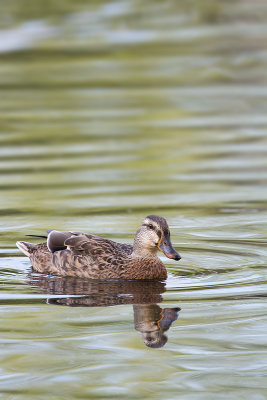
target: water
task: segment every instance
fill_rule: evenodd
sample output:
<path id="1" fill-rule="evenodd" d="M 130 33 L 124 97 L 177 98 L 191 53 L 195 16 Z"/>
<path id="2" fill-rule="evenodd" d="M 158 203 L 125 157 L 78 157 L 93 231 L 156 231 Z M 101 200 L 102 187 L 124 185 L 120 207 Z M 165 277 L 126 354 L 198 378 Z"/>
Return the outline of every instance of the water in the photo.
<path id="1" fill-rule="evenodd" d="M 0 204 L 1 353 L 0 398 L 11 400 L 50 399 L 180 399 L 187 400 L 241 399 L 266 400 L 266 294 L 267 147 L 266 143 L 267 103 L 266 70 L 267 6 L 261 1 L 206 1 L 200 2 L 69 2 L 35 3 L 32 7 L 25 1 L 6 3 L 0 16 L 0 155 L 1 193 Z M 40 234 L 51 228 L 87 231 L 129 244 L 141 220 L 151 212 L 163 216 L 169 221 L 173 244 L 182 256 L 180 263 L 162 257 L 169 272 L 166 283 L 111 282 L 88 282 L 31 274 L 29 262 L 14 245 L 17 240 L 25 240 L 27 234 Z"/>

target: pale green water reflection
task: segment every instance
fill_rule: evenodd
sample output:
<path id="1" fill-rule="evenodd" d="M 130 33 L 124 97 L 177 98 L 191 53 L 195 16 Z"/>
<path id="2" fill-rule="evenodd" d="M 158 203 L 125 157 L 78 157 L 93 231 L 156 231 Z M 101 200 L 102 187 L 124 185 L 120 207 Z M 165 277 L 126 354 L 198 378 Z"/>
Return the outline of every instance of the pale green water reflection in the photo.
<path id="1" fill-rule="evenodd" d="M 0 17 L 0 208 L 1 356 L 0 397 L 10 400 L 69 399 L 116 399 L 249 400 L 266 399 L 266 295 L 267 146 L 266 142 L 267 108 L 267 5 L 261 1 L 170 1 L 122 2 L 92 1 L 30 2 L 14 0 L 4 3 Z M 15 241 L 25 239 L 27 234 L 40 234 L 51 228 L 76 230 L 95 233 L 120 241 L 130 242 L 141 220 L 150 213 L 162 214 L 169 222 L 173 244 L 182 256 L 180 263 L 165 259 L 168 272 L 167 282 L 151 284 L 82 282 L 30 275 L 29 261 L 15 247 Z M 143 343 L 148 336 L 152 342 L 154 336 L 162 348 L 149 348 Z"/>

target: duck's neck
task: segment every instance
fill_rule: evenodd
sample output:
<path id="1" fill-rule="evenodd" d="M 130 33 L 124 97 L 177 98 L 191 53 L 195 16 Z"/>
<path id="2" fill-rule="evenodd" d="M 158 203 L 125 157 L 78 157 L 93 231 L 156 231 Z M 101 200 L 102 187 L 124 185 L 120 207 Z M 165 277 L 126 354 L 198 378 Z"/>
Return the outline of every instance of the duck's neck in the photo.
<path id="1" fill-rule="evenodd" d="M 133 247 L 133 251 L 131 255 L 135 257 L 150 258 L 157 258 L 157 254 L 158 250 L 157 247 L 145 246 L 145 245 L 141 239 L 136 234 L 134 241 Z"/>

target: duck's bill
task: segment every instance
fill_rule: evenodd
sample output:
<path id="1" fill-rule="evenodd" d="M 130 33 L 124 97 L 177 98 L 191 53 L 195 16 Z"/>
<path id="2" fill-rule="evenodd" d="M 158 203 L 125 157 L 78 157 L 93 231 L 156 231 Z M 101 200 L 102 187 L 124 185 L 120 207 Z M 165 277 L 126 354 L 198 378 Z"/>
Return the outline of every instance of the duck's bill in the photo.
<path id="1" fill-rule="evenodd" d="M 161 250 L 165 255 L 167 257 L 171 259 L 173 259 L 177 261 L 181 259 L 181 257 L 179 253 L 174 249 L 171 242 L 169 238 L 164 237 L 163 239 L 158 246 L 159 250 Z"/>

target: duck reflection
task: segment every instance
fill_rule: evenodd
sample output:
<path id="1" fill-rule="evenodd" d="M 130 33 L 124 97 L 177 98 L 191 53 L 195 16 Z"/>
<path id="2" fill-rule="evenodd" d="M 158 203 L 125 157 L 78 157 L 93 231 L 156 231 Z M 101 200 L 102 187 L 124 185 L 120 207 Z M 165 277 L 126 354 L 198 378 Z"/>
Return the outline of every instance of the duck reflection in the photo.
<path id="1" fill-rule="evenodd" d="M 170 327 L 172 323 L 177 319 L 180 308 L 162 308 L 156 304 L 162 302 L 162 294 L 166 289 L 165 283 L 156 281 L 107 281 L 87 280 L 80 278 L 65 277 L 45 276 L 37 274 L 29 274 L 27 280 L 30 285 L 37 288 L 50 295 L 65 296 L 63 297 L 54 297 L 46 299 L 48 304 L 76 307 L 113 306 L 115 305 L 133 304 L 135 329 L 140 332 L 145 345 L 152 348 L 164 347 L 168 339 L 165 333 Z"/>
<path id="2" fill-rule="evenodd" d="M 178 317 L 178 313 L 180 310 L 180 308 L 162 308 L 156 304 L 140 304 L 138 305 L 133 305 L 134 313 L 134 317 L 135 329 L 140 332 L 141 332 L 143 341 L 146 346 L 153 348 L 158 348 L 163 347 L 166 343 L 168 339 L 164 333 L 169 329 L 171 325 Z"/>

